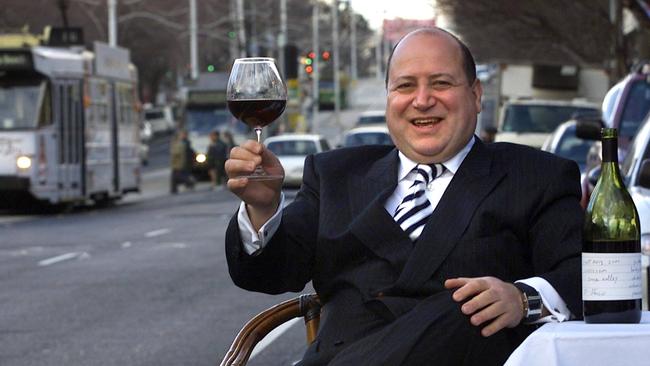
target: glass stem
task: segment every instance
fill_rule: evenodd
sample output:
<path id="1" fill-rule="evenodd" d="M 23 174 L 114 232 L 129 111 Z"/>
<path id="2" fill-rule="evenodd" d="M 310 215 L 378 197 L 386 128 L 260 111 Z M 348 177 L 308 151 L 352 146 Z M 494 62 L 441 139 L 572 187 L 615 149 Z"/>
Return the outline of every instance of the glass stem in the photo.
<path id="1" fill-rule="evenodd" d="M 257 136 L 257 142 L 260 143 L 261 141 L 261 136 L 262 128 L 260 127 L 256 127 L 254 128 Z"/>

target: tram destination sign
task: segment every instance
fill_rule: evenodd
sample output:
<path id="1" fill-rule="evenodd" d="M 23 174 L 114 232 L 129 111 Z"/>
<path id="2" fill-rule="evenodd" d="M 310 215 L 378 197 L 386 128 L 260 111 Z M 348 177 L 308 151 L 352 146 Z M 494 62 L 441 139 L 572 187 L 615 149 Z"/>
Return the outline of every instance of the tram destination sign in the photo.
<path id="1" fill-rule="evenodd" d="M 0 70 L 28 70 L 33 69 L 33 64 L 31 52 L 27 51 L 19 51 L 5 50 L 0 52 Z"/>

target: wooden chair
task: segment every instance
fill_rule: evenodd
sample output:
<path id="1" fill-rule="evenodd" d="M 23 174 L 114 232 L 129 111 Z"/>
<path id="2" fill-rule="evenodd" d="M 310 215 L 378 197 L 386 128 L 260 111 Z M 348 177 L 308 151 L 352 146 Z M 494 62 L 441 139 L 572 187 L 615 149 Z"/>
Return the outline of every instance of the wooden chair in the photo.
<path id="1" fill-rule="evenodd" d="M 303 294 L 296 298 L 285 301 L 265 310 L 249 320 L 239 332 L 235 338 L 220 365 L 223 366 L 239 366 L 246 365 L 253 350 L 256 344 L 260 341 L 271 331 L 280 325 L 296 317 L 303 317 L 305 322 L 307 343 L 310 344 L 314 341 L 318 330 L 320 317 L 321 307 L 320 301 L 317 294 Z"/>

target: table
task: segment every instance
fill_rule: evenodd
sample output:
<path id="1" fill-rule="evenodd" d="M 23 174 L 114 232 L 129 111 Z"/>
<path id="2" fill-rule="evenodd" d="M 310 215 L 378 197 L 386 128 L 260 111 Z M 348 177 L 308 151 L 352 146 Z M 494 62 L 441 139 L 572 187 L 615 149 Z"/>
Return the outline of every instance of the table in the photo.
<path id="1" fill-rule="evenodd" d="M 582 321 L 571 321 L 559 323 L 547 323 L 531 334 L 513 353 L 506 362 L 504 366 L 579 366 L 583 365 L 594 366 L 637 366 L 650 365 L 650 311 L 643 311 L 640 324 L 586 324 Z"/>

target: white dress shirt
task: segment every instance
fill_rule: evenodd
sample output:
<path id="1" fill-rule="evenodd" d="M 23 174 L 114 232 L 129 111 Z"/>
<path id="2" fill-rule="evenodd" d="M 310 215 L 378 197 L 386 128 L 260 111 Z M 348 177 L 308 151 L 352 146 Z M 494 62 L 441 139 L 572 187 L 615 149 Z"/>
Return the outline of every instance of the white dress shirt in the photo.
<path id="1" fill-rule="evenodd" d="M 276 231 L 280 224 L 282 210 L 285 204 L 284 194 L 282 194 L 279 207 L 275 214 L 256 232 L 251 223 L 247 213 L 245 203 L 241 202 L 238 214 L 238 222 L 241 236 L 245 251 L 250 255 L 262 249 Z M 536 323 L 555 321 L 559 322 L 569 320 L 572 315 L 566 304 L 554 288 L 544 279 L 539 276 L 515 281 L 525 283 L 534 288 L 540 293 L 544 304 L 551 314 L 537 321 Z M 425 192 L 434 210 L 461 164 L 475 143 L 473 136 L 466 146 L 452 158 L 442 163 L 445 168 L 443 174 L 434 180 L 427 188 Z M 415 179 L 416 174 L 411 172 L 417 163 L 411 160 L 399 151 L 398 185 L 394 192 L 387 200 L 384 206 L 388 213 L 392 216 Z"/>

